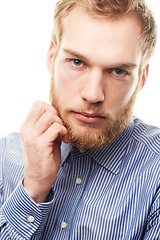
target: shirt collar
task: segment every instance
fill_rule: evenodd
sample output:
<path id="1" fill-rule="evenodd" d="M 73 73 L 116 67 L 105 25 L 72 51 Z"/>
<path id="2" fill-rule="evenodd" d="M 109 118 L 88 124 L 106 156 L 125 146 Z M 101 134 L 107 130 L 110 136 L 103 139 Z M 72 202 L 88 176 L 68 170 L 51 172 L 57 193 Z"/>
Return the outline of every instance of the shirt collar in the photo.
<path id="1" fill-rule="evenodd" d="M 63 142 L 62 141 L 61 148 L 61 165 L 63 165 L 63 164 L 67 158 L 71 151 L 72 147 L 73 146 L 69 143 L 67 144 Z"/>
<path id="2" fill-rule="evenodd" d="M 125 150 L 134 128 L 134 123 L 132 119 L 129 124 L 123 131 L 117 139 L 112 143 L 101 149 L 97 149 L 93 151 L 88 150 L 84 152 L 80 152 L 78 148 L 73 147 L 70 143 L 66 144 L 62 142 L 61 149 L 61 164 L 63 164 L 69 155 L 72 150 L 72 155 L 78 156 L 87 155 L 89 154 L 91 157 L 103 167 L 114 174 L 118 174 L 122 160 L 123 155 L 125 154 Z"/>
<path id="3" fill-rule="evenodd" d="M 131 138 L 134 127 L 134 124 L 133 119 L 129 124 L 123 131 L 120 135 L 114 142 L 110 144 L 106 147 L 102 149 L 98 149 L 92 152 L 90 152 L 90 155 L 101 165 L 114 174 L 118 174 L 121 164 L 122 160 L 126 150 L 126 145 L 127 147 L 130 138 Z"/>

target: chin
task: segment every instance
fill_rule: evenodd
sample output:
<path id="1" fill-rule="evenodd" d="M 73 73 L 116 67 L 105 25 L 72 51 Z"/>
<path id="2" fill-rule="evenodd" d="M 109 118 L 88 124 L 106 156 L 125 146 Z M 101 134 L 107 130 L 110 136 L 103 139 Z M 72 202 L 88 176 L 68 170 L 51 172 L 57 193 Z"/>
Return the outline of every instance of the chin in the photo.
<path id="1" fill-rule="evenodd" d="M 80 149 L 80 151 L 90 150 L 94 150 L 100 148 L 102 148 L 107 145 L 107 143 L 105 135 L 103 131 L 99 129 L 94 128 L 90 126 L 90 127 L 79 126 L 73 127 L 70 126 L 68 129 L 68 137 L 71 144 L 79 149 Z"/>

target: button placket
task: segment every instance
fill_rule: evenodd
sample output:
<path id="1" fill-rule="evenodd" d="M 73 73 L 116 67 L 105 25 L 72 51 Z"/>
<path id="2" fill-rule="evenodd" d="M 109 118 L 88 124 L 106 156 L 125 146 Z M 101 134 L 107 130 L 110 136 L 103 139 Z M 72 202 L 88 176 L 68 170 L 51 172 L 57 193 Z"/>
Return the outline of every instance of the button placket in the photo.
<path id="1" fill-rule="evenodd" d="M 81 196 L 83 192 L 85 185 L 85 181 L 88 175 L 89 170 L 88 168 L 84 170 L 81 166 L 80 161 L 81 163 L 81 156 L 85 157 L 86 153 L 83 154 L 78 151 L 80 150 L 74 149 L 75 150 L 71 151 L 70 158 L 66 160 L 64 164 L 61 167 L 61 173 L 59 170 L 59 176 L 61 177 L 60 182 L 62 185 L 62 181 L 65 187 L 64 188 L 66 196 L 66 202 L 68 202 L 68 198 L 69 200 L 71 195 L 74 199 L 74 204 L 68 208 L 67 204 L 63 204 L 66 205 L 66 211 L 61 213 L 58 220 L 57 224 L 61 231 L 62 232 L 66 234 L 69 232 L 70 228 L 70 223 L 73 217 L 73 213 L 75 212 L 79 202 L 80 202 Z M 57 186 L 55 187 L 58 187 L 59 182 L 57 180 Z M 83 161 L 87 162 L 86 161 L 82 159 L 82 163 Z M 68 180 L 69 184 L 66 183 Z M 65 171 L 62 169 L 65 168 Z M 88 161 L 88 157 L 87 155 L 87 159 Z M 76 192 L 76 194 L 73 193 Z"/>

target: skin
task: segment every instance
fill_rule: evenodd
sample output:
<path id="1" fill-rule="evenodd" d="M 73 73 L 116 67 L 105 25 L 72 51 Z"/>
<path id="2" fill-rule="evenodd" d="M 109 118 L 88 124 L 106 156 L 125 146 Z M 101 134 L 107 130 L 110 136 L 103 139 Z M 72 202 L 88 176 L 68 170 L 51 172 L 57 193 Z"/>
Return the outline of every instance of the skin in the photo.
<path id="1" fill-rule="evenodd" d="M 53 74 L 53 58 L 54 60 L 54 92 L 59 109 L 61 117 L 67 119 L 71 125 L 79 134 L 83 135 L 87 133 L 90 136 L 109 126 L 108 113 L 117 116 L 120 110 L 126 107 L 136 89 L 140 91 L 143 87 L 148 74 L 148 65 L 143 69 L 143 73 L 140 79 L 138 75 L 141 58 L 141 51 L 139 47 L 139 39 L 141 32 L 141 26 L 138 20 L 133 16 L 127 16 L 115 21 L 94 19 L 87 14 L 80 8 L 74 8 L 64 20 L 62 40 L 60 46 L 51 45 L 47 55 L 47 63 L 50 73 Z M 33 106 L 27 118 L 22 127 L 20 132 L 24 154 L 25 163 L 24 182 L 24 188 L 31 198 L 38 203 L 44 202 L 56 178 L 60 163 L 60 147 L 61 141 L 68 142 L 67 130 L 54 107 L 42 102 L 36 102 Z M 81 20 L 77 22 L 77 16 Z"/>

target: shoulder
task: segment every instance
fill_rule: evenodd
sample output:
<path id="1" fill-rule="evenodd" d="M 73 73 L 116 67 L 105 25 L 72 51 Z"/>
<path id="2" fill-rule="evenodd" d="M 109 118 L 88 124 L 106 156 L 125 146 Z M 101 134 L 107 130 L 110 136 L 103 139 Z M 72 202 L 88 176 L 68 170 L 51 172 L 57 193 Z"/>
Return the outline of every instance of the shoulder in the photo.
<path id="1" fill-rule="evenodd" d="M 12 133 L 5 137 L 0 140 L 0 194 L 0 204 L 3 204 L 13 191 L 21 180 L 23 179 L 24 165 L 23 154 L 22 150 L 21 145 L 20 135 L 17 133 Z M 3 196 L 1 199 L 1 195 Z"/>
<path id="2" fill-rule="evenodd" d="M 13 133 L 11 134 L 10 134 L 0 140 L 0 153 L 1 157 L 5 155 L 5 157 L 7 153 L 10 155 L 15 155 L 19 154 L 21 155 L 22 153 L 20 137 L 19 133 Z"/>
<path id="3" fill-rule="evenodd" d="M 0 164 L 1 174 L 3 170 L 3 176 L 5 171 L 6 173 L 7 171 L 7 176 L 9 170 L 23 167 L 24 163 L 23 158 L 23 152 L 22 152 L 20 136 L 18 133 L 12 133 L 5 137 L 0 140 Z"/>
<path id="4" fill-rule="evenodd" d="M 134 128 L 132 136 L 132 140 L 133 139 L 144 145 L 149 150 L 156 154 L 160 155 L 160 128 L 145 123 L 139 119 L 138 118 L 134 118 Z"/>

